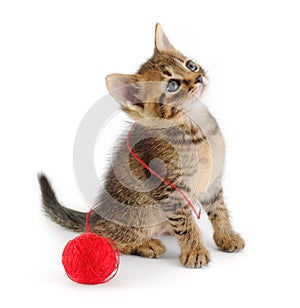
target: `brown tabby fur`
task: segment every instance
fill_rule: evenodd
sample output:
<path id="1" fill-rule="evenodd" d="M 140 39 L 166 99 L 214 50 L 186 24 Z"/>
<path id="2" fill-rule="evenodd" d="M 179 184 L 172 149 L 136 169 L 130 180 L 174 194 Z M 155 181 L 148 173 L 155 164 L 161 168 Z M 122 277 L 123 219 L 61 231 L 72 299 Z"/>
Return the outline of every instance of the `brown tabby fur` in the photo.
<path id="1" fill-rule="evenodd" d="M 227 209 L 224 203 L 221 185 L 225 147 L 223 138 L 217 123 L 204 105 L 197 101 L 205 92 L 207 84 L 207 76 L 199 65 L 197 71 L 191 71 L 185 66 L 188 59 L 173 47 L 158 23 L 156 30 L 154 54 L 139 70 L 135 75 L 114 74 L 107 77 L 107 86 L 110 93 L 121 105 L 122 110 L 138 123 L 132 134 L 130 142 L 134 151 L 146 164 L 151 165 L 154 170 L 176 185 L 193 201 L 200 200 L 208 214 L 214 229 L 214 239 L 219 249 L 230 252 L 241 250 L 244 246 L 244 240 L 232 230 Z M 197 268 L 206 265 L 210 260 L 210 256 L 202 241 L 200 231 L 192 215 L 190 207 L 178 192 L 156 178 L 130 155 L 125 140 L 127 131 L 113 156 L 112 165 L 106 174 L 104 186 L 96 202 L 95 211 L 90 220 L 92 231 L 114 240 L 123 254 L 134 254 L 152 258 L 160 257 L 166 250 L 164 245 L 155 236 L 166 234 L 176 235 L 181 248 L 180 262 L 186 267 Z M 45 175 L 39 176 L 45 210 L 54 221 L 76 231 L 84 231 L 85 214 L 68 209 L 60 205 Z M 166 91 L 167 82 L 171 79 L 181 80 L 180 89 L 171 93 Z"/>

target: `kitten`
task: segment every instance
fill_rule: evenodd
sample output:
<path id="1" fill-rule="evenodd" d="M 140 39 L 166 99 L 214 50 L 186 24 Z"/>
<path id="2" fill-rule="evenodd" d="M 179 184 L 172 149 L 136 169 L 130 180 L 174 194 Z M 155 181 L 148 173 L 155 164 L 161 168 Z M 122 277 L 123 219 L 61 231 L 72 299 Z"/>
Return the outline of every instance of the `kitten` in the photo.
<path id="1" fill-rule="evenodd" d="M 200 200 L 213 226 L 215 243 L 221 250 L 229 252 L 238 251 L 244 247 L 244 240 L 232 230 L 221 187 L 225 149 L 223 137 L 216 121 L 205 106 L 200 101 L 206 92 L 208 80 L 204 70 L 197 64 L 184 56 L 172 46 L 159 24 L 156 24 L 154 55 L 141 66 L 137 73 L 133 75 L 112 74 L 106 80 L 108 91 L 120 104 L 123 111 L 137 123 L 133 130 L 129 141 L 136 155 L 156 172 L 181 189 L 192 202 Z M 160 257 L 165 251 L 165 246 L 155 237 L 164 234 L 172 234 L 176 236 L 181 248 L 180 262 L 186 267 L 197 268 L 208 264 L 210 256 L 202 241 L 200 230 L 193 217 L 191 208 L 180 193 L 154 176 L 131 155 L 126 144 L 127 133 L 119 140 L 119 146 L 113 155 L 112 166 L 108 169 L 102 189 L 96 203 L 94 212 L 90 220 L 91 230 L 116 242 L 121 253 L 138 255 L 153 258 Z M 52 188 L 45 175 L 39 174 L 39 180 L 42 193 L 43 206 L 47 214 L 57 223 L 67 228 L 80 232 L 84 232 L 86 214 L 63 207 L 58 201 Z"/>

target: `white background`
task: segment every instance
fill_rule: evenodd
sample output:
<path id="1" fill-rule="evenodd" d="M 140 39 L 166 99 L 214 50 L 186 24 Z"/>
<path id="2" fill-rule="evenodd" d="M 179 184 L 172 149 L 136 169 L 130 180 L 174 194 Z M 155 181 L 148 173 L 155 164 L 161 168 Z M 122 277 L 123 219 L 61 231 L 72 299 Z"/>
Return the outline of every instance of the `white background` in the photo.
<path id="1" fill-rule="evenodd" d="M 260 307 L 278 304 L 287 307 L 299 307 L 299 206 L 299 146 L 300 62 L 299 31 L 300 25 L 298 1 L 199 1 L 15 1 L 0 1 L 0 99 L 1 103 L 0 122 L 1 159 L 0 163 L 1 197 L 1 301 L 6 301 L 5 307 L 68 307 L 163 306 L 178 307 L 190 305 L 202 307 Z M 212 240 L 212 230 L 204 214 L 200 222 L 206 245 L 211 251 L 212 261 L 206 269 L 191 270 L 181 267 L 178 260 L 179 250 L 174 238 L 163 239 L 169 251 L 159 260 L 150 260 L 132 256 L 122 256 L 119 273 L 107 285 L 87 286 L 75 284 L 66 277 L 60 261 L 61 253 L 66 243 L 76 235 L 57 226 L 42 214 L 36 177 L 37 171 L 44 170 L 53 182 L 60 200 L 67 206 L 87 211 L 87 207 L 82 200 L 73 175 L 72 156 L 74 138 L 81 119 L 94 102 L 106 94 L 104 78 L 109 73 L 132 73 L 152 54 L 155 22 L 160 22 L 171 41 L 176 47 L 199 62 L 207 70 L 211 80 L 210 108 L 222 127 L 228 146 L 224 186 L 235 229 L 241 233 L 247 242 L 244 252 L 237 254 L 228 254 L 218 251 Z M 101 165 L 102 158 L 96 158 L 96 164 Z"/>

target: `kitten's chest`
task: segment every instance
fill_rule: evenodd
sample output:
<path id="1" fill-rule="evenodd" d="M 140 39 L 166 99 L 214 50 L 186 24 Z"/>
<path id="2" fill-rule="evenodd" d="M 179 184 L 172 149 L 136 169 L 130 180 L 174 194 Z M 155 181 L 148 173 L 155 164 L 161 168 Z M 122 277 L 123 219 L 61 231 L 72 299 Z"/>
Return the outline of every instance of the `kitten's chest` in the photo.
<path id="1" fill-rule="evenodd" d="M 189 114 L 193 119 L 193 120 L 200 128 L 205 138 L 202 142 L 194 145 L 192 151 L 194 154 L 194 160 L 196 164 L 195 170 L 186 181 L 189 182 L 192 191 L 192 195 L 196 198 L 203 196 L 213 184 L 218 179 L 222 176 L 225 156 L 225 144 L 223 136 L 215 119 L 204 105 L 202 105 L 192 109 Z M 190 173 L 189 168 L 186 164 L 185 172 L 188 176 Z"/>

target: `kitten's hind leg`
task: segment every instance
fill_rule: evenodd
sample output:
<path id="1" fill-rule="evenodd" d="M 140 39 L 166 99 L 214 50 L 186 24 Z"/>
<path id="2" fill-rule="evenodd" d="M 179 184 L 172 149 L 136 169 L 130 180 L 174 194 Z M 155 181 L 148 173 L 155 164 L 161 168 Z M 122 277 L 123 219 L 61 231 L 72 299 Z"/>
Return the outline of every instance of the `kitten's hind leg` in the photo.
<path id="1" fill-rule="evenodd" d="M 127 254 L 138 255 L 151 258 L 157 258 L 161 256 L 166 250 L 165 246 L 161 242 L 160 240 L 152 238 L 156 233 L 155 227 L 133 227 L 120 225 L 111 221 L 109 221 L 101 217 L 94 215 L 91 224 L 91 230 L 96 233 L 102 236 L 109 238 L 115 242 L 119 250 L 123 254 Z"/>
<path id="2" fill-rule="evenodd" d="M 137 255 L 150 258 L 157 258 L 161 256 L 166 250 L 165 246 L 164 246 L 160 240 L 156 239 L 148 239 L 141 242 L 141 243 L 117 244 L 119 248 L 121 253 L 128 254 Z"/>

